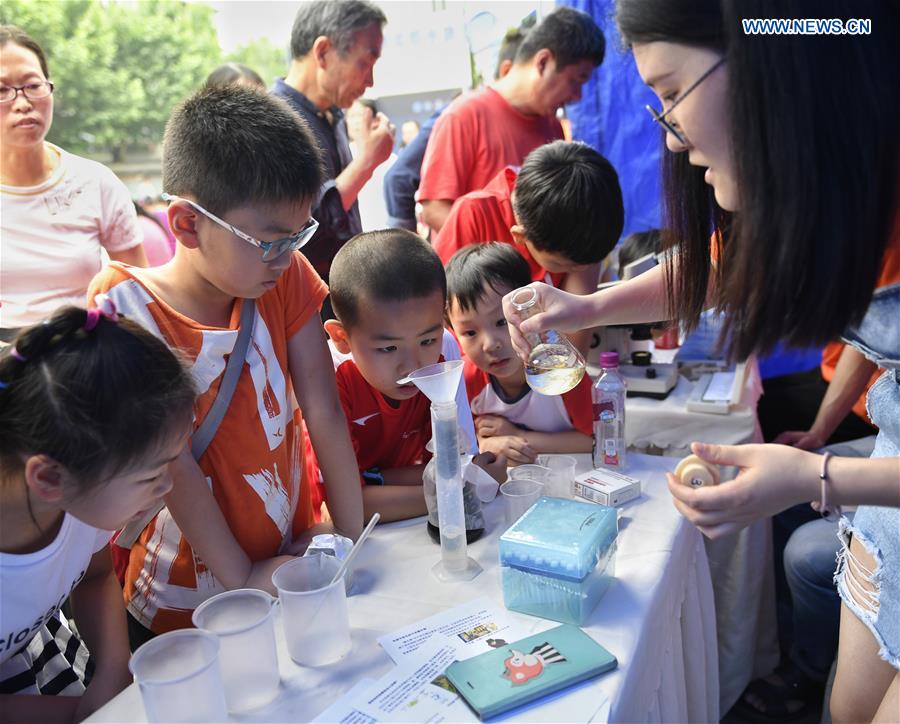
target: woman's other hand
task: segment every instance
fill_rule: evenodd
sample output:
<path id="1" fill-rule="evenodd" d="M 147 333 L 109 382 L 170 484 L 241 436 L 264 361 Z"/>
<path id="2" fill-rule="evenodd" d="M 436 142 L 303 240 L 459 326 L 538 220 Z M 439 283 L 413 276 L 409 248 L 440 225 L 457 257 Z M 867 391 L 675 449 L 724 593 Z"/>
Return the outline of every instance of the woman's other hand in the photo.
<path id="1" fill-rule="evenodd" d="M 775 514 L 793 505 L 819 499 L 819 467 L 822 457 L 790 446 L 753 444 L 734 446 L 695 443 L 691 445 L 692 452 L 707 462 L 722 466 L 737 466 L 740 472 L 734 479 L 715 486 L 695 488 L 685 485 L 671 474 L 667 474 L 668 485 L 677 509 L 707 537 L 716 538 L 738 531 L 758 519 Z"/>

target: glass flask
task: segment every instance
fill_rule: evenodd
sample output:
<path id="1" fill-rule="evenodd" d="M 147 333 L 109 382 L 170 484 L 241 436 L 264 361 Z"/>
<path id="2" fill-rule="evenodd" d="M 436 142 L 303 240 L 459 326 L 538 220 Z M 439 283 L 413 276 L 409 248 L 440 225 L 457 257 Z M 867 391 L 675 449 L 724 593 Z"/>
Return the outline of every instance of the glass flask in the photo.
<path id="1" fill-rule="evenodd" d="M 540 333 L 532 333 L 525 336 L 533 347 L 525 364 L 526 380 L 529 386 L 538 393 L 546 395 L 557 395 L 565 393 L 577 386 L 585 372 L 585 361 L 580 353 L 565 336 L 551 328 Z M 513 306 L 519 313 L 522 319 L 526 319 L 541 311 L 537 298 L 537 291 L 531 287 L 524 287 L 514 292 L 511 301 Z"/>

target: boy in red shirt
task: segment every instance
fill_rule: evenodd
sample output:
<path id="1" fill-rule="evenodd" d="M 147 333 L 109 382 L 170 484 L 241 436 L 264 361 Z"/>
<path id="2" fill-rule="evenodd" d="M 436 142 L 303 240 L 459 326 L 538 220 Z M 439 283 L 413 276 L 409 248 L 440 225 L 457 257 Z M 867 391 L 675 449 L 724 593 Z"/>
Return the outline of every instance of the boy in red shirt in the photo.
<path id="1" fill-rule="evenodd" d="M 466 194 L 455 202 L 444 226 L 434 239 L 434 246 L 445 265 L 459 249 L 472 244 L 499 241 L 512 245 L 528 264 L 531 281 L 545 282 L 575 294 L 588 294 L 595 291 L 600 277 L 600 262 L 615 247 L 624 225 L 624 208 L 617 173 L 606 159 L 586 144 L 558 141 L 537 148 L 528 155 L 520 171 L 506 167 L 483 189 Z M 572 335 L 577 345 L 582 346 L 588 335 Z"/>
<path id="2" fill-rule="evenodd" d="M 560 396 L 541 395 L 527 386 L 523 363 L 512 346 L 502 307 L 503 295 L 531 282 L 528 265 L 512 246 L 496 242 L 469 246 L 457 252 L 446 267 L 449 303 L 447 317 L 465 356 L 464 377 L 481 449 L 505 456 L 511 464 L 532 463 L 539 453 L 584 453 L 592 450 L 592 414 L 591 381 L 587 374 L 573 390 Z"/>
<path id="3" fill-rule="evenodd" d="M 344 409 L 363 484 L 363 501 L 366 518 L 379 511 L 384 522 L 426 514 L 422 482 L 426 444 L 431 438 L 430 401 L 412 384 L 397 384 L 413 370 L 448 359 L 459 359 L 459 350 L 453 337 L 443 329 L 446 289 L 446 280 L 440 260 L 427 242 L 405 229 L 367 232 L 351 239 L 334 257 L 330 275 L 330 292 L 336 319 L 326 321 L 341 405 Z M 470 409 L 461 384 L 457 396 L 459 421 L 470 452 L 477 452 Z M 488 455 L 476 457 L 475 463 L 495 471 L 495 478 L 505 473 L 505 461 Z"/>

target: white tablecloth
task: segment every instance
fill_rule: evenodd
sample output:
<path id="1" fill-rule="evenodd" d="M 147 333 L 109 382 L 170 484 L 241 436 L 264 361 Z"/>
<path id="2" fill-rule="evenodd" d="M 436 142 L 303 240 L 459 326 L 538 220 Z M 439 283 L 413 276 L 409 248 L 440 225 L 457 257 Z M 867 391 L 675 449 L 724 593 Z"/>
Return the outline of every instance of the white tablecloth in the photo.
<path id="1" fill-rule="evenodd" d="M 770 673 L 778 663 L 779 656 L 775 618 L 774 579 L 770 520 L 766 519 L 749 526 L 736 535 L 720 541 L 705 541 L 712 577 L 716 607 L 719 655 L 720 710 L 727 713 L 751 680 Z M 725 415 L 688 411 L 686 405 L 695 384 L 681 375 L 676 386 L 665 400 L 637 397 L 627 398 L 625 438 L 630 451 L 681 458 L 690 453 L 689 444 L 694 441 L 722 444 L 738 444 L 763 442 L 757 415 L 757 404 L 763 390 L 757 360 L 752 357 L 748 362 L 740 401 Z M 595 379 L 599 374 L 599 350 L 593 349 L 588 358 L 588 370 Z M 678 350 L 652 350 L 656 362 L 673 362 Z M 709 345 L 714 342 L 716 334 L 707 332 Z M 725 480 L 733 477 L 735 471 L 725 471 Z"/>
<path id="2" fill-rule="evenodd" d="M 770 673 L 778 662 L 770 520 L 764 519 L 725 539 L 706 542 L 715 595 L 719 648 L 720 707 L 722 712 L 728 711 L 752 679 Z M 631 450 L 682 457 L 690 453 L 691 441 L 733 445 L 762 441 L 756 410 L 762 387 L 758 364 L 754 358 L 748 361 L 741 401 L 726 415 L 688 411 L 685 405 L 695 384 L 682 377 L 668 398 L 661 400 L 646 398 L 628 398 L 626 409 L 626 440 Z M 726 473 L 726 480 L 734 476 Z"/>
<path id="3" fill-rule="evenodd" d="M 615 581 L 597 607 L 584 629 L 618 658 L 618 669 L 593 681 L 597 703 L 605 697 L 610 701 L 609 721 L 634 722 L 717 722 L 720 716 L 714 605 L 708 563 L 700 534 L 675 511 L 662 474 L 678 461 L 659 457 L 634 455 L 630 472 L 643 480 L 644 496 L 621 508 Z M 394 665 L 376 642 L 376 638 L 446 609 L 484 595 L 502 603 L 496 538 L 502 533 L 503 503 L 499 498 L 485 508 L 488 533 L 468 550 L 485 570 L 470 583 L 441 584 L 429 572 L 439 557 L 439 547 L 431 542 L 422 519 L 377 527 L 363 550 L 355 573 L 354 594 L 349 600 L 353 642 L 353 651 L 337 664 L 317 670 L 299 667 L 289 660 L 283 640 L 278 641 L 283 688 L 275 702 L 239 720 L 278 721 L 308 721 L 331 704 L 361 677 L 379 677 Z M 92 717 L 90 721 L 140 721 L 144 716 L 139 691 L 134 684 Z M 548 706 L 547 721 L 586 721 L 597 709 L 573 711 L 564 696 Z M 546 628 L 547 621 L 513 613 L 533 631 Z M 589 469 L 589 455 L 579 456 L 579 471 Z"/>

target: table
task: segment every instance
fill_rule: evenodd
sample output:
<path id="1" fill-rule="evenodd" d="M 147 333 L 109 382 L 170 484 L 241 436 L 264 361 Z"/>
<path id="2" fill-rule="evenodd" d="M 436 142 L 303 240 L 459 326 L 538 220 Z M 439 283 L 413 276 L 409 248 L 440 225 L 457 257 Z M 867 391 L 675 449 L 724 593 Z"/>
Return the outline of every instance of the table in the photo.
<path id="1" fill-rule="evenodd" d="M 719 720 L 718 662 L 712 585 L 702 536 L 676 512 L 665 484 L 664 471 L 674 469 L 675 459 L 634 454 L 629 471 L 642 479 L 644 496 L 620 508 L 616 578 L 584 628 L 618 658 L 619 669 L 591 682 L 597 700 L 609 699 L 609 720 L 627 722 L 687 721 L 714 722 Z M 441 584 L 429 573 L 440 552 L 427 535 L 423 518 L 377 527 L 363 549 L 355 572 L 354 595 L 348 600 L 354 649 L 340 663 L 320 669 L 306 669 L 291 663 L 282 640 L 278 641 L 283 690 L 273 703 L 237 720 L 308 721 L 329 706 L 361 677 L 379 677 L 394 665 L 375 640 L 380 636 L 482 595 L 502 603 L 496 542 L 502 530 L 503 502 L 498 499 L 484 507 L 488 533 L 468 549 L 485 570 L 472 582 Z M 131 686 L 91 717 L 90 721 L 141 721 L 144 715 L 137 685 Z M 563 697 L 548 707 L 547 721 L 584 721 L 595 712 L 568 711 Z M 546 628 L 546 620 L 512 614 L 534 632 Z M 579 473 L 590 468 L 589 455 L 577 456 Z"/>
<path id="2" fill-rule="evenodd" d="M 705 541 L 712 575 L 716 608 L 719 651 L 720 710 L 727 713 L 750 681 L 770 673 L 779 662 L 772 558 L 771 521 L 766 519 L 756 522 L 735 535 L 716 541 Z M 680 375 L 676 386 L 665 400 L 637 397 L 627 398 L 625 436 L 629 451 L 683 457 L 690 453 L 689 445 L 693 441 L 730 445 L 763 442 L 756 411 L 763 388 L 756 357 L 748 359 L 740 402 L 726 415 L 688 411 L 685 407 L 695 384 Z M 720 326 L 706 314 L 687 344 L 696 352 L 713 350 Z M 658 350 L 651 346 L 654 360 L 662 363 L 673 362 L 680 349 Z M 588 357 L 588 370 L 594 378 L 600 373 L 598 347 L 591 350 Z M 723 479 L 734 478 L 736 471 L 724 470 Z"/>
<path id="3" fill-rule="evenodd" d="M 770 519 L 764 519 L 725 539 L 705 542 L 711 569 L 716 605 L 719 652 L 720 707 L 722 712 L 728 711 L 751 680 L 769 674 L 778 663 L 778 652 Z M 757 361 L 752 357 L 748 362 L 741 401 L 726 415 L 688 411 L 685 406 L 694 384 L 682 376 L 668 398 L 661 400 L 646 398 L 628 398 L 626 406 L 626 441 L 632 450 L 682 457 L 690 453 L 689 445 L 693 440 L 728 445 L 763 442 L 756 411 L 762 387 Z M 734 472 L 725 472 L 724 479 L 734 478 Z"/>
<path id="4" fill-rule="evenodd" d="M 712 574 L 718 624 L 720 708 L 723 713 L 728 711 L 751 680 L 769 674 L 779 662 L 778 650 L 770 519 L 755 522 L 734 536 L 716 541 L 705 541 Z M 692 440 L 729 445 L 763 442 L 756 411 L 763 388 L 757 361 L 755 357 L 748 360 L 741 401 L 726 415 L 689 411 L 685 406 L 695 383 L 680 375 L 676 386 L 664 401 L 643 397 L 627 397 L 625 436 L 629 451 L 683 457 L 689 454 Z M 678 350 L 656 350 L 653 357 L 660 362 L 672 362 Z M 731 479 L 737 472 L 725 470 L 722 478 Z M 595 377 L 600 370 L 589 365 L 589 370 Z"/>

